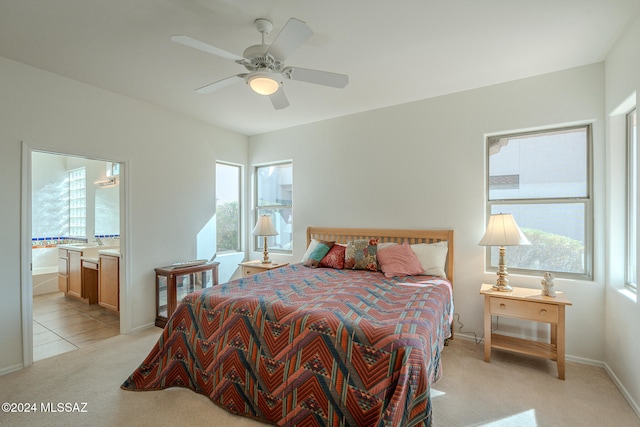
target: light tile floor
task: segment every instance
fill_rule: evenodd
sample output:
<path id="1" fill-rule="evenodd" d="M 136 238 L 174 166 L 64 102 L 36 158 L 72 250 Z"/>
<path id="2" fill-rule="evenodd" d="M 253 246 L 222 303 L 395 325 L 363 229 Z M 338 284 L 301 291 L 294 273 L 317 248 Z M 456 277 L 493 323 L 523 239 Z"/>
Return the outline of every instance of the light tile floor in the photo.
<path id="1" fill-rule="evenodd" d="M 89 305 L 71 297 L 67 297 L 61 292 L 33 296 L 33 362 L 80 348 L 120 334 L 119 314 L 95 304 Z"/>

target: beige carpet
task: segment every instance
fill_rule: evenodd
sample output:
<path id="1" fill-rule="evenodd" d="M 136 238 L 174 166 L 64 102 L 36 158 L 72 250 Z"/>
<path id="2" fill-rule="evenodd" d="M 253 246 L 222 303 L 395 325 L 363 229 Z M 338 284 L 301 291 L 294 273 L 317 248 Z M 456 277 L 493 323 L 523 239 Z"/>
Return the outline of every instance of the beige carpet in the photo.
<path id="1" fill-rule="evenodd" d="M 91 346 L 37 362 L 29 368 L 0 377 L 0 402 L 35 403 L 38 413 L 0 413 L 0 426 L 160 426 L 205 425 L 231 427 L 265 426 L 257 421 L 232 415 L 217 407 L 205 397 L 185 389 L 171 389 L 163 391 L 135 392 L 121 390 L 120 385 L 145 357 L 161 332 L 157 327 L 136 334 L 114 337 Z M 457 338 L 444 351 L 444 377 L 433 389 L 434 426 L 470 426 L 640 426 L 640 421 L 602 368 L 568 362 L 566 382 L 555 378 L 555 366 L 552 362 L 494 351 L 491 364 L 482 361 L 482 346 Z M 77 409 L 83 409 L 82 404 L 86 402 L 85 413 L 44 413 L 40 411 L 42 404 L 57 407 L 58 403 L 78 404 Z"/>

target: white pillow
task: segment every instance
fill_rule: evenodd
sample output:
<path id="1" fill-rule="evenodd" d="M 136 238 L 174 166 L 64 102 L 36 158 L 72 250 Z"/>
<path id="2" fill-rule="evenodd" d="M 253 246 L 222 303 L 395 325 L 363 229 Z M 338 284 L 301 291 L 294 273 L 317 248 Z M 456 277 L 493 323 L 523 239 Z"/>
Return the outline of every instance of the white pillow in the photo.
<path id="1" fill-rule="evenodd" d="M 427 244 L 415 244 L 411 245 L 411 248 L 425 270 L 424 275 L 432 275 L 446 278 L 445 266 L 445 262 L 448 250 L 448 241 L 442 241 L 437 243 Z"/>
<path id="2" fill-rule="evenodd" d="M 318 244 L 318 242 L 316 239 L 312 239 L 305 253 L 304 254 L 301 262 L 304 264 L 309 258 L 311 254 L 314 250 Z"/>
<path id="3" fill-rule="evenodd" d="M 395 246 L 398 244 L 394 242 L 383 242 L 377 244 L 377 250 L 380 250 L 388 247 Z"/>

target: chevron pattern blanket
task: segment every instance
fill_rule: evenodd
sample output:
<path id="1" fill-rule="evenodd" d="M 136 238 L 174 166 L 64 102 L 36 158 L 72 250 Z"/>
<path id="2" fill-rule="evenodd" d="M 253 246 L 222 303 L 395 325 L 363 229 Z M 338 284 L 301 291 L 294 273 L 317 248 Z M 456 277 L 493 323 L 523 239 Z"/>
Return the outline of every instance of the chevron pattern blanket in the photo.
<path id="1" fill-rule="evenodd" d="M 295 264 L 281 269 L 274 270 L 195 292 L 185 297 L 169 320 L 159 340 L 145 360 L 121 386 L 126 390 L 157 390 L 172 387 L 186 387 L 207 396 L 216 404 L 232 412 L 283 426 L 431 426 L 430 385 L 441 377 L 440 356 L 445 339 L 449 337 L 452 308 L 451 285 L 444 279 L 423 276 L 389 279 L 379 272 L 356 270 L 312 269 Z"/>

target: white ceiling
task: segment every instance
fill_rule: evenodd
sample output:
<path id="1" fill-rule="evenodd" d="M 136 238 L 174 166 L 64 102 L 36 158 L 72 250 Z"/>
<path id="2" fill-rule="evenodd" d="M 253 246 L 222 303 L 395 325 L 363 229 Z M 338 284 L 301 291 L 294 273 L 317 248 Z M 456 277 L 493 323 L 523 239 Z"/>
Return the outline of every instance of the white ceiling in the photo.
<path id="1" fill-rule="evenodd" d="M 0 0 L 0 56 L 188 115 L 221 127 L 249 135 L 494 84 L 602 61 L 640 4 L 638 0 L 301 0 Z M 250 45 L 261 43 L 253 22 L 257 18 L 269 18 L 275 27 L 265 40 L 269 44 L 291 16 L 307 22 L 315 34 L 286 60 L 285 64 L 348 74 L 351 82 L 342 90 L 289 80 L 283 84 L 291 106 L 276 112 L 267 98 L 253 93 L 242 82 L 207 95 L 194 93 L 194 89 L 246 70 L 239 64 L 170 41 L 170 36 L 183 34 L 239 55 Z"/>

